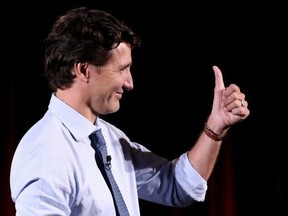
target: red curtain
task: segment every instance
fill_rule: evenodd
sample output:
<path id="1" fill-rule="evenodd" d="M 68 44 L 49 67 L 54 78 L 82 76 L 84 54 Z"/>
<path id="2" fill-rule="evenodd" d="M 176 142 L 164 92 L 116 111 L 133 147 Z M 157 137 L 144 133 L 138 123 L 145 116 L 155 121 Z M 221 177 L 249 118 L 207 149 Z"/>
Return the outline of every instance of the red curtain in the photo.
<path id="1" fill-rule="evenodd" d="M 230 140 L 228 135 L 227 139 L 223 141 L 222 146 L 219 157 L 214 170 L 210 179 L 208 182 L 208 191 L 207 195 L 208 209 L 208 216 L 238 216 L 237 204 L 235 192 L 234 177 L 233 168 L 232 151 L 232 147 L 233 143 Z"/>
<path id="2" fill-rule="evenodd" d="M 1 148 L 4 150 L 1 154 L 3 155 L 2 159 L 1 168 L 3 176 L 1 174 L 2 184 L 0 184 L 1 190 L 1 202 L 0 209 L 1 215 L 10 216 L 15 215 L 15 211 L 14 204 L 11 198 L 9 179 L 10 175 L 10 169 L 12 157 L 14 153 L 16 145 L 15 135 L 14 114 L 14 97 L 11 85 L 9 89 L 8 87 L 8 92 L 6 100 L 4 103 L 7 106 L 4 109 L 6 114 L 3 121 L 4 129 L 4 146 Z M 6 91 L 7 93 L 7 88 Z"/>

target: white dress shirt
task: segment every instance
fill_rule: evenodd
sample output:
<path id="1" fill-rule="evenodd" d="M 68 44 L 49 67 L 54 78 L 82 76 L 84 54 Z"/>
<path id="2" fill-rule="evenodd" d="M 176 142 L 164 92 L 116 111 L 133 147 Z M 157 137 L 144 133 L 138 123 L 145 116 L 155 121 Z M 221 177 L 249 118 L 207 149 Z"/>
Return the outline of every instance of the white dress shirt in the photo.
<path id="1" fill-rule="evenodd" d="M 105 139 L 109 155 L 111 155 L 112 172 L 119 187 L 131 216 L 139 216 L 140 212 L 138 198 L 169 206 L 182 207 L 191 205 L 193 201 L 204 201 L 207 189 L 207 183 L 197 172 L 188 160 L 187 153 L 183 153 L 179 158 L 171 161 L 156 155 L 140 144 L 132 141 L 119 129 L 101 118 L 98 118 L 95 126 L 79 113 L 52 94 L 48 109 L 44 116 L 23 136 L 17 148 L 12 161 L 10 181 L 12 197 L 16 207 L 16 215 L 25 216 L 37 215 L 86 216 L 115 216 L 115 211 L 111 194 L 95 161 L 94 154 L 89 137 L 92 132 L 100 128 Z"/>

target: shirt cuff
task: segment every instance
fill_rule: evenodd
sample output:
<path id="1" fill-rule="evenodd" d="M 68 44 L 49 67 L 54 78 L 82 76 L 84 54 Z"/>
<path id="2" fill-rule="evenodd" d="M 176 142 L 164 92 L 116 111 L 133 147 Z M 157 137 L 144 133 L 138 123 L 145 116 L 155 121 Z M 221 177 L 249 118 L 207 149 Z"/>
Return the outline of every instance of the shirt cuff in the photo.
<path id="1" fill-rule="evenodd" d="M 200 176 L 200 175 L 195 169 L 189 161 L 187 153 L 183 153 L 175 162 L 176 162 L 175 167 L 175 174 L 177 182 L 182 186 L 182 187 L 194 200 L 199 201 L 204 201 L 207 189 L 207 181 Z"/>

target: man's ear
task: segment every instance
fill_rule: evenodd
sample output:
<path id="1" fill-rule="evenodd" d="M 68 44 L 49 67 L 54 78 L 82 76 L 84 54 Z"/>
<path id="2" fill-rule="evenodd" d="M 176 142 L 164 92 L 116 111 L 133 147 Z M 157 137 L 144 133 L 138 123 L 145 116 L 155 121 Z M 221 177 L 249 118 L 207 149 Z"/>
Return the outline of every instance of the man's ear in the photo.
<path id="1" fill-rule="evenodd" d="M 77 77 L 81 80 L 85 82 L 88 82 L 89 76 L 90 76 L 88 68 L 88 63 L 75 63 L 73 68 L 74 72 L 74 73 L 76 76 Z"/>

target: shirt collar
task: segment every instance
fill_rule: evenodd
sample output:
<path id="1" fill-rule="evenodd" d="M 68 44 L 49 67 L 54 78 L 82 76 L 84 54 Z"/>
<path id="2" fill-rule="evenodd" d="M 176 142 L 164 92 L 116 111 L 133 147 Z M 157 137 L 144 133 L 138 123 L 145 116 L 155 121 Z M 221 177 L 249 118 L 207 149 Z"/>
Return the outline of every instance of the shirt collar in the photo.
<path id="1" fill-rule="evenodd" d="M 53 93 L 51 97 L 50 102 L 48 107 L 50 111 L 51 112 L 57 117 L 70 132 L 74 137 L 77 141 L 85 139 L 94 131 L 97 130 L 98 127 L 90 122 L 90 121 L 70 106 L 60 99 Z M 96 122 L 99 121 L 97 117 Z"/>

